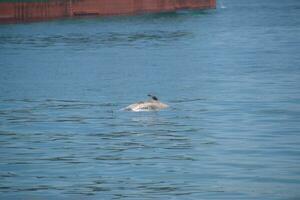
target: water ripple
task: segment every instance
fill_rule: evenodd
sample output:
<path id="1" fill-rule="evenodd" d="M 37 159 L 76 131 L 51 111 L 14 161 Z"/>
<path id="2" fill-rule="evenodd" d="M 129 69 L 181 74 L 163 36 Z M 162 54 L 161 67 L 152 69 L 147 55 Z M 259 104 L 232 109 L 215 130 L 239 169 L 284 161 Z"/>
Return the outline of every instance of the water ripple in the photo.
<path id="1" fill-rule="evenodd" d="M 144 44 L 153 45 L 154 41 L 162 44 L 166 44 L 170 42 L 182 39 L 191 37 L 193 35 L 189 32 L 183 31 L 148 31 L 146 32 L 120 33 L 119 32 L 103 33 L 98 33 L 89 35 L 77 33 L 73 33 L 66 35 L 50 35 L 46 36 L 42 35 L 36 35 L 28 36 L 24 37 L 24 35 L 0 35 L 0 46 L 4 47 L 8 47 L 8 45 L 33 47 L 34 48 L 42 48 L 57 47 L 68 46 L 78 48 L 78 47 L 87 46 L 101 47 L 102 46 L 139 45 Z"/>

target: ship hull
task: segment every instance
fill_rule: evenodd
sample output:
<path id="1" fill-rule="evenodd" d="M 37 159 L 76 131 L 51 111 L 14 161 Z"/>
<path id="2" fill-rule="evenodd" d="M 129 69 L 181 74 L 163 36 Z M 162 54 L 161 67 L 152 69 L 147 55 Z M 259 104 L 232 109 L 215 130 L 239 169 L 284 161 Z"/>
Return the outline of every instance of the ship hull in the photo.
<path id="1" fill-rule="evenodd" d="M 11 2 L 7 0 L 7 2 L 0 1 L 0 23 L 11 23 L 29 21 L 36 21 L 45 20 L 68 17 L 85 16 L 92 16 L 90 15 L 98 16 L 121 15 L 125 15 L 143 13 L 161 12 L 174 11 L 180 9 L 210 9 L 216 7 L 216 0 L 60 0 L 26 1 L 18 0 Z"/>

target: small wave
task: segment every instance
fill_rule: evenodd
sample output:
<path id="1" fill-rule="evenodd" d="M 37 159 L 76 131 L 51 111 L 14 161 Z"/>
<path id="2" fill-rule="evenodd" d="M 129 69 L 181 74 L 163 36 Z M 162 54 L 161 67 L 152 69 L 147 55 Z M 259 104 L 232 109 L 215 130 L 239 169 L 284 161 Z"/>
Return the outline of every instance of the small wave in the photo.
<path id="1" fill-rule="evenodd" d="M 70 162 L 75 163 L 81 162 L 74 159 L 76 158 L 73 156 L 59 156 L 57 157 L 42 158 L 39 160 L 48 161 L 58 161 L 70 163 Z"/>
<path id="2" fill-rule="evenodd" d="M 85 121 L 85 119 L 81 117 L 74 116 L 72 117 L 68 117 L 55 119 L 54 122 L 74 122 L 81 123 L 85 123 L 84 119 Z"/>
<path id="3" fill-rule="evenodd" d="M 6 131 L 0 130 L 0 135 L 2 136 L 6 135 L 4 136 L 15 136 L 18 134 L 16 132 L 8 131 Z"/>
<path id="4" fill-rule="evenodd" d="M 16 190 L 19 192 L 23 192 L 36 191 L 45 190 L 56 189 L 55 187 L 48 185 L 38 185 L 34 187 L 20 188 Z"/>
<path id="5" fill-rule="evenodd" d="M 9 177 L 14 177 L 18 176 L 16 173 L 12 172 L 3 172 L 5 173 L 0 173 L 0 177 L 4 178 Z"/>
<path id="6" fill-rule="evenodd" d="M 53 46 L 63 46 L 80 47 L 81 50 L 83 46 L 113 46 L 125 45 L 126 46 L 134 44 L 140 44 L 145 42 L 149 42 L 149 46 L 153 44 L 152 42 L 167 43 L 165 42 L 176 41 L 183 38 L 191 36 L 192 33 L 184 31 L 143 31 L 127 33 L 128 32 L 121 33 L 117 32 L 101 33 L 102 32 L 89 35 L 78 34 L 58 35 L 41 35 L 27 36 L 19 34 L 11 35 L 4 35 L 0 36 L 0 46 L 9 45 L 20 45 L 29 47 L 40 48 L 47 48 Z"/>
<path id="7" fill-rule="evenodd" d="M 190 99 L 184 98 L 186 99 L 173 100 L 169 102 L 174 103 L 183 103 L 187 102 L 202 101 L 206 99 L 202 98 L 196 98 Z"/>

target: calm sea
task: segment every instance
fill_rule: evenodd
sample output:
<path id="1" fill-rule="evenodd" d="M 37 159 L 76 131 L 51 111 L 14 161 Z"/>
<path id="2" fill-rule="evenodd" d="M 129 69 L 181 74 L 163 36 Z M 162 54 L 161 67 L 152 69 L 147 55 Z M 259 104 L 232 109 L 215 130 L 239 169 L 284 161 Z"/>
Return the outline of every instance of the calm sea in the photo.
<path id="1" fill-rule="evenodd" d="M 0 25 L 0 199 L 152 199 L 181 199 L 188 200 L 211 199 L 229 199 L 295 200 L 300 199 L 300 0 L 218 0 L 218 9 L 203 11 L 181 11 L 169 13 L 134 16 L 69 19 L 35 23 Z M 146 112 L 132 113 L 119 110 L 131 103 L 146 99 L 148 92 L 157 95 L 160 100 L 170 105 L 170 109 L 159 112 Z"/>

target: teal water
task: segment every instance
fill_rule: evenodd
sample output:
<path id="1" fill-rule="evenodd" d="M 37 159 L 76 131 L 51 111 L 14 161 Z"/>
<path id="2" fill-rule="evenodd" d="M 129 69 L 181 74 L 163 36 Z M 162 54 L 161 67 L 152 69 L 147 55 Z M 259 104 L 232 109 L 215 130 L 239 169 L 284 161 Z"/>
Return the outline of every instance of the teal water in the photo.
<path id="1" fill-rule="evenodd" d="M 0 199 L 228 199 L 254 199 L 271 200 L 278 199 L 295 200 L 300 198 L 300 24 L 300 1 L 296 0 L 223 0 L 218 2 L 218 9 L 207 11 L 180 11 L 175 13 L 151 14 L 141 16 L 70 19 L 37 23 L 0 25 Z M 168 110 L 154 113 L 150 112 L 131 113 L 119 110 L 131 103 L 145 99 L 148 93 L 152 93 L 171 106 Z"/>

